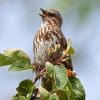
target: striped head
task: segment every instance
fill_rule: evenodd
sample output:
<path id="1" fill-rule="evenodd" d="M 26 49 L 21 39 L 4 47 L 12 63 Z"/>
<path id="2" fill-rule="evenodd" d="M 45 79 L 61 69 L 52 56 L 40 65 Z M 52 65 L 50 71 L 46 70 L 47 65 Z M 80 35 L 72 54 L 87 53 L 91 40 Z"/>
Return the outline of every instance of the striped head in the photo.
<path id="1" fill-rule="evenodd" d="M 60 13 L 58 13 L 60 12 L 52 9 L 45 10 L 41 8 L 40 9 L 42 12 L 42 14 L 39 14 L 42 18 L 43 23 L 50 24 L 54 24 L 58 26 L 61 26 L 62 24 L 62 18 Z"/>

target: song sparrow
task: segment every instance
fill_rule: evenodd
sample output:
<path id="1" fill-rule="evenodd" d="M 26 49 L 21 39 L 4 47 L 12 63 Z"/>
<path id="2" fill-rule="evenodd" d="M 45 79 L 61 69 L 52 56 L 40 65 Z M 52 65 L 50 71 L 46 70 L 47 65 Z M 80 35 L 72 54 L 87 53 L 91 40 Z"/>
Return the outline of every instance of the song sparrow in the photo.
<path id="1" fill-rule="evenodd" d="M 42 12 L 42 14 L 38 14 L 42 17 L 42 21 L 43 21 L 41 25 L 41 26 L 38 31 L 35 35 L 33 42 L 34 59 L 34 63 L 39 66 L 41 67 L 45 66 L 45 62 L 47 61 L 48 51 L 49 48 L 53 47 L 57 44 L 60 44 L 61 45 L 61 49 L 63 50 L 67 48 L 67 43 L 66 39 L 61 30 L 62 20 L 61 13 L 60 15 L 59 11 L 53 10 L 48 10 L 40 9 Z M 70 59 L 68 60 L 69 61 L 64 63 L 66 68 L 73 70 L 71 58 L 70 56 Z"/>

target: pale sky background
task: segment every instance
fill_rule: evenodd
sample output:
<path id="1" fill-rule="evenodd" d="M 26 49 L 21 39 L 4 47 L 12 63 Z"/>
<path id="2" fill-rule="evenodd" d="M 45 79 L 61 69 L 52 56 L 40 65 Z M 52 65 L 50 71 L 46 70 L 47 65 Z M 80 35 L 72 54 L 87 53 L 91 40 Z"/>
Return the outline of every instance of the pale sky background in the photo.
<path id="1" fill-rule="evenodd" d="M 62 15 L 64 20 L 63 23 L 62 30 L 66 37 L 71 39 L 73 43 L 73 47 L 74 47 L 76 52 L 74 56 L 71 58 L 73 58 L 73 62 L 74 68 L 77 73 L 78 78 L 81 80 L 86 91 L 86 100 L 97 100 L 100 96 L 100 77 L 99 79 L 100 73 L 100 22 L 100 9 L 99 4 L 100 6 L 100 1 L 98 0 L 76 0 L 74 3 L 74 0 L 69 1 L 69 0 L 40 0 L 0 0 L 0 52 L 1 52 L 6 49 L 11 48 L 19 48 L 23 50 L 32 58 L 33 58 L 32 46 L 32 42 L 34 34 L 36 33 L 39 26 L 40 26 L 41 20 L 38 14 L 40 12 L 39 8 L 52 8 L 56 9 L 60 11 Z M 21 80 L 28 79 L 26 78 L 32 79 L 34 74 L 30 71 L 16 72 L 12 72 L 8 71 L 8 67 L 1 67 L 0 70 L 0 100 L 11 100 L 11 98 L 16 92 L 16 88 Z"/>

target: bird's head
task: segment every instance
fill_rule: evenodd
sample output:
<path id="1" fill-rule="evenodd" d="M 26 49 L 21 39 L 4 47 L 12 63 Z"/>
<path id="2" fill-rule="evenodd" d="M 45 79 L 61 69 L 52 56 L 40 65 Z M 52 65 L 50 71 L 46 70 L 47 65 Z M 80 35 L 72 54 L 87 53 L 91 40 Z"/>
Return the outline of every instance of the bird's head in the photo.
<path id="1" fill-rule="evenodd" d="M 42 13 L 43 14 L 39 14 L 42 18 L 42 20 L 44 23 L 51 20 L 53 23 L 58 25 L 61 26 L 62 22 L 62 18 L 60 12 L 52 9 L 45 10 L 41 8 L 40 9 Z"/>

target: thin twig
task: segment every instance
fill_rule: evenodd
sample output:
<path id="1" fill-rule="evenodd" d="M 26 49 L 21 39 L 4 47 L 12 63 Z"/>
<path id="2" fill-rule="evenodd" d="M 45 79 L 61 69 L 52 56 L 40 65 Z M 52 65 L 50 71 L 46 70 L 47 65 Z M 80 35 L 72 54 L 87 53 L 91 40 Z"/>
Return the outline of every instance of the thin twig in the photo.
<path id="1" fill-rule="evenodd" d="M 36 77 L 33 82 L 35 84 L 39 78 L 45 75 L 46 74 L 48 73 L 46 72 L 42 73 L 39 73 Z"/>

